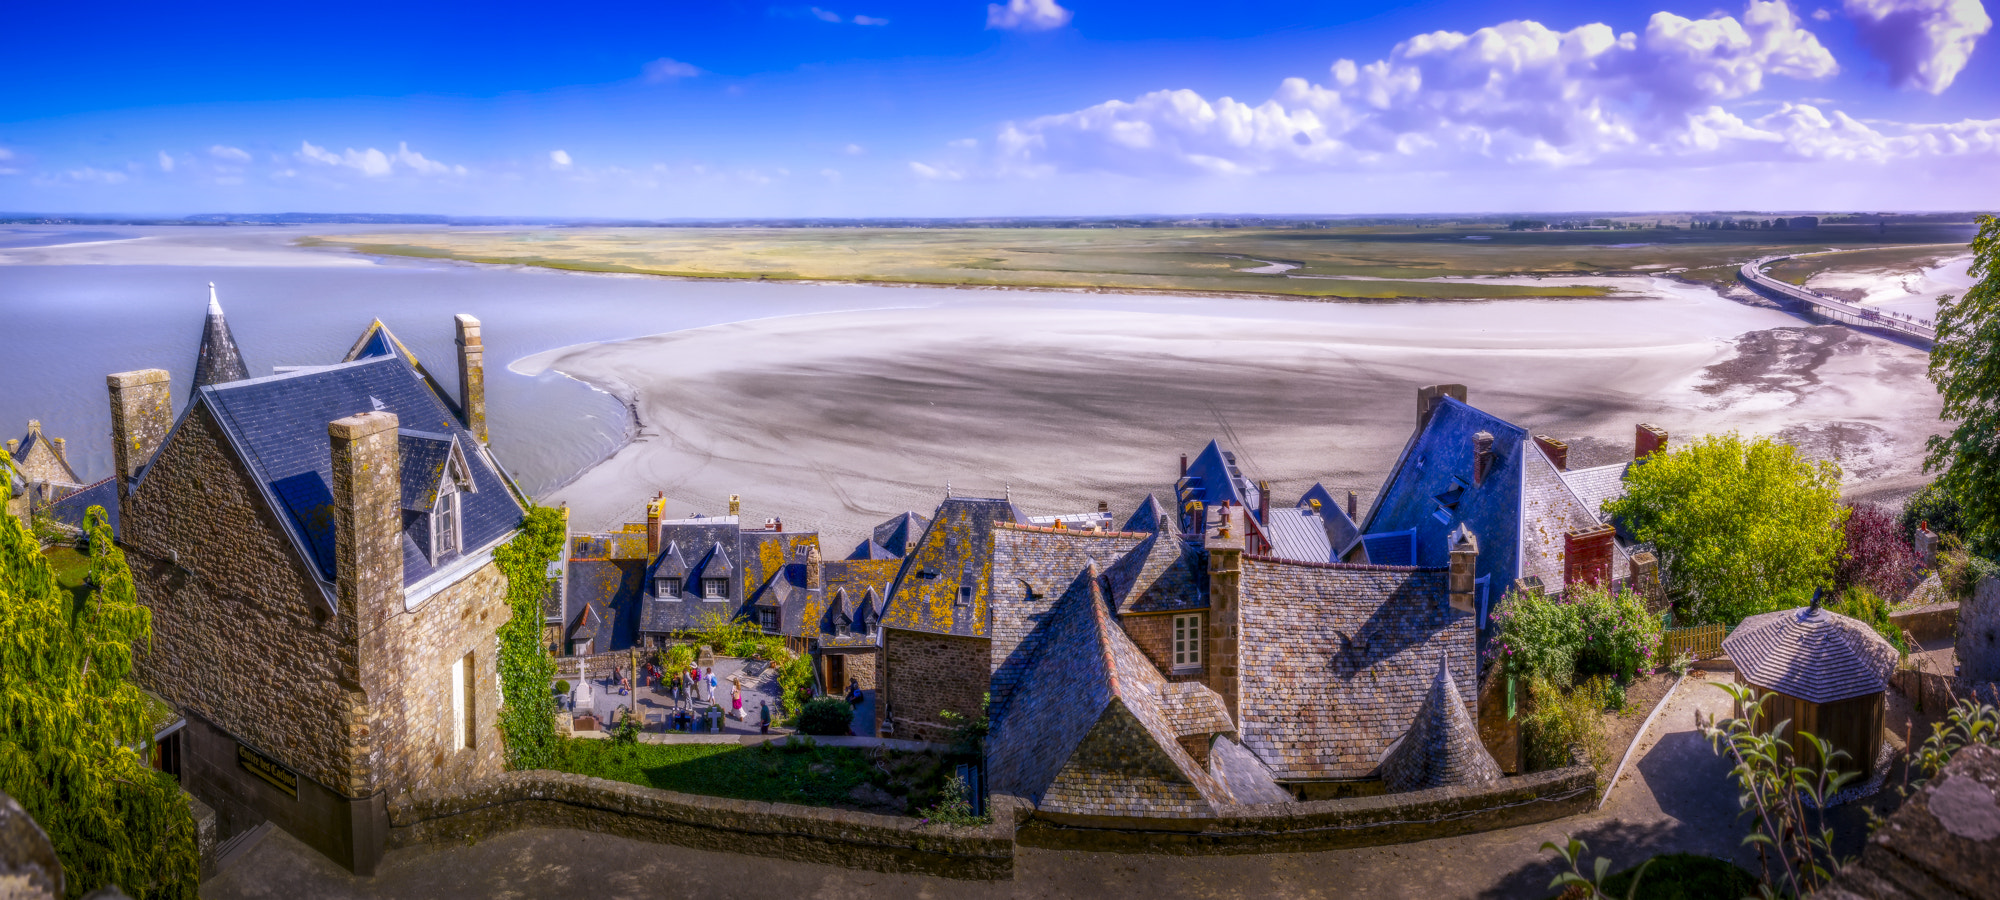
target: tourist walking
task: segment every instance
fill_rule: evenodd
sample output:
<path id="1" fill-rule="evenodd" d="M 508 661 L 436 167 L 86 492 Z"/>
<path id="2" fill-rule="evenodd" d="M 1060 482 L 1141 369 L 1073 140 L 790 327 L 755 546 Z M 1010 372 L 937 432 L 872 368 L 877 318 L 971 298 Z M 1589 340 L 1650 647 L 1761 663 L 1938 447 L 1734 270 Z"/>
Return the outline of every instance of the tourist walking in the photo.
<path id="1" fill-rule="evenodd" d="M 743 702 L 739 683 L 732 686 L 732 710 L 733 718 L 739 721 L 744 721 L 743 706 Z"/>
<path id="2" fill-rule="evenodd" d="M 712 703 L 718 683 L 712 665 L 706 669 L 706 678 L 708 689 L 708 695 Z"/>
<path id="3" fill-rule="evenodd" d="M 764 701 L 760 703 L 760 734 L 768 735 L 771 717 L 768 701 Z"/>
<path id="4" fill-rule="evenodd" d="M 701 670 L 698 665 L 691 663 L 686 677 L 687 677 L 691 687 L 697 697 L 700 697 L 700 684 L 702 680 Z M 711 690 L 708 695 L 708 699 L 713 702 L 713 691 Z"/>

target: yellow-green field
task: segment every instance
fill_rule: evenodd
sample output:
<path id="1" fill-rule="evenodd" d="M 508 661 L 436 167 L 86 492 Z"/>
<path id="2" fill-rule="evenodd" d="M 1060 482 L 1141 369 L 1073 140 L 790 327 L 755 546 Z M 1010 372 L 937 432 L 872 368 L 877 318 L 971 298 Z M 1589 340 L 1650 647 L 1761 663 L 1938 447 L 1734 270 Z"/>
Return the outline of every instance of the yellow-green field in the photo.
<path id="1" fill-rule="evenodd" d="M 1911 272 L 1939 265 L 1943 260 L 1969 252 L 1966 243 L 1872 248 L 1834 254 L 1813 255 L 1791 259 L 1769 267 L 1766 272 L 1776 278 L 1795 284 L 1803 284 L 1814 275 L 1830 271 L 1857 272 Z"/>
<path id="2" fill-rule="evenodd" d="M 796 280 L 979 286 L 1267 294 L 1312 299 L 1427 299 L 1603 296 L 1615 289 L 1594 284 L 1470 281 L 1484 275 L 1536 279 L 1569 276 L 1677 273 L 1720 281 L 1741 261 L 1773 253 L 1957 237 L 1935 228 L 1884 238 L 1873 228 L 1823 227 L 1812 232 L 1633 229 L 1610 231 L 1518 232 L 1443 228 L 1174 229 L 994 228 L 569 228 L 533 230 L 446 230 L 325 236 L 307 242 L 373 254 L 697 278 Z M 1259 271 L 1275 264 L 1294 266 L 1285 272 Z"/>

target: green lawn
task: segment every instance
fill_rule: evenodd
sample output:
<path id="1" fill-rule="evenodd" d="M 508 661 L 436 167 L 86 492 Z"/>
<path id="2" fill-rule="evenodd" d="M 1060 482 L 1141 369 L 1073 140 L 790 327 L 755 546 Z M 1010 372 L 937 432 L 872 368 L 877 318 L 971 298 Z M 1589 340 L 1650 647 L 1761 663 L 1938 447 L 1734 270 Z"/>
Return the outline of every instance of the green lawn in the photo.
<path id="1" fill-rule="evenodd" d="M 934 804 L 953 767 L 939 754 L 825 747 L 791 748 L 768 744 L 651 744 L 621 745 L 608 740 L 571 738 L 563 741 L 555 769 L 678 792 L 751 800 L 891 812 L 899 809 L 883 797 L 895 797 L 911 813 Z M 871 785 L 874 790 L 855 794 L 862 785 Z"/>
<path id="2" fill-rule="evenodd" d="M 88 555 L 69 545 L 59 544 L 45 549 L 44 553 L 60 586 L 70 591 L 76 602 L 81 603 L 87 598 L 89 591 L 85 585 L 90 563 Z"/>

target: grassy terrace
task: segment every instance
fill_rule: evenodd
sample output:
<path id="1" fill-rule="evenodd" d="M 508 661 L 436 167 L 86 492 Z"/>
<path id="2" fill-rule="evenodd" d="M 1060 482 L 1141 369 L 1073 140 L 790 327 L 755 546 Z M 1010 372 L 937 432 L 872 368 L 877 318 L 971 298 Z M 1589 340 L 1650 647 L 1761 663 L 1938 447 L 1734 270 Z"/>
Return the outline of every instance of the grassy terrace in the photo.
<path id="1" fill-rule="evenodd" d="M 560 770 L 678 792 L 751 800 L 888 812 L 914 811 L 934 804 L 952 768 L 937 754 L 825 747 L 719 744 L 649 744 L 621 745 L 608 740 L 565 739 L 556 767 Z"/>
<path id="2" fill-rule="evenodd" d="M 362 253 L 579 270 L 726 279 L 808 280 L 943 285 L 1264 294 L 1305 299 L 1446 299 L 1603 296 L 1613 291 L 1597 286 L 1486 283 L 1460 280 L 1482 276 L 1541 277 L 1679 272 L 1697 279 L 1727 280 L 1742 261 L 1772 253 L 1968 239 L 1968 226 L 1910 225 L 1880 235 L 1874 226 L 1833 226 L 1810 231 L 1720 231 L 1642 228 L 1607 231 L 1516 232 L 1448 227 L 1248 229 L 922 228 L 590 228 L 523 230 L 459 230 L 343 235 L 305 239 L 308 244 L 348 247 Z M 1273 264 L 1294 267 L 1273 273 Z"/>

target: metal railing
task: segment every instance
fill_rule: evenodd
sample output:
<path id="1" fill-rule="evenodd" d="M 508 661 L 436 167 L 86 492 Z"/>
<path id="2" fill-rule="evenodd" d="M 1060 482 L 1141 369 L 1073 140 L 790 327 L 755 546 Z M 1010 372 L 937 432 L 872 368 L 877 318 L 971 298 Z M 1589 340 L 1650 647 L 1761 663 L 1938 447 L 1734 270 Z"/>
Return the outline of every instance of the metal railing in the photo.
<path id="1" fill-rule="evenodd" d="M 1936 329 L 1922 321 L 1842 301 L 1768 276 L 1761 270 L 1766 266 L 1792 258 L 1790 254 L 1762 258 L 1743 264 L 1739 271 L 1740 278 L 1754 287 L 1809 306 L 1814 312 L 1845 324 L 1882 330 L 1934 344 Z"/>

